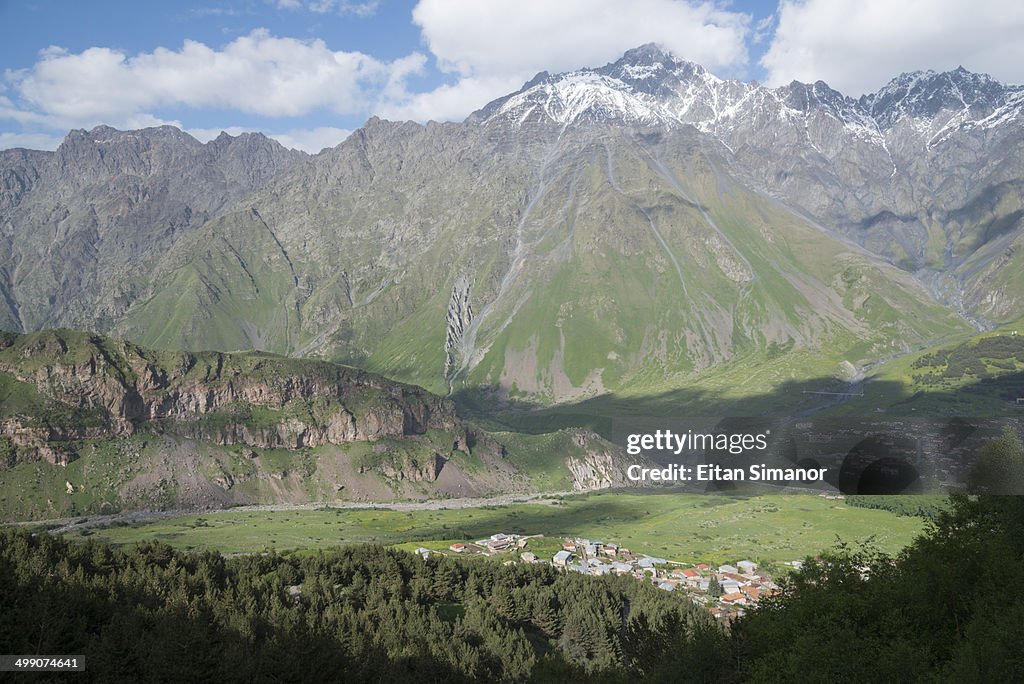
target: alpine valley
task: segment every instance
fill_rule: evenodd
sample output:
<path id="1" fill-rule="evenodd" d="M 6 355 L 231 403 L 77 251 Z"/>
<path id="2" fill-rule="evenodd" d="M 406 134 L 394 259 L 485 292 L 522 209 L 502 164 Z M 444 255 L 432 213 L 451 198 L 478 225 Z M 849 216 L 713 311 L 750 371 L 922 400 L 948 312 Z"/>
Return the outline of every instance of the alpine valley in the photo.
<path id="1" fill-rule="evenodd" d="M 65 464 L 94 451 L 120 507 L 172 485 L 161 505 L 321 499 L 347 487 L 363 496 L 431 496 L 610 486 L 623 454 L 584 427 L 608 428 L 593 417 L 678 412 L 791 415 L 816 408 L 822 397 L 799 391 L 858 386 L 870 411 L 918 399 L 911 361 L 1009 334 L 1024 315 L 1024 89 L 963 70 L 901 74 L 879 91 L 853 99 L 820 82 L 775 88 L 723 79 L 647 44 L 604 67 L 537 77 L 458 123 L 369 121 L 337 147 L 306 156 L 259 134 L 222 135 L 205 145 L 171 126 L 124 132 L 107 127 L 71 131 L 55 153 L 17 149 L 0 152 L 0 327 L 8 331 L 0 359 L 8 468 L 32 468 L 32 458 Z M 1017 352 L 950 381 L 945 390 L 1011 374 L 998 391 L 1023 394 Z M 6 506 L 19 516 L 68 511 L 54 503 L 69 481 L 54 478 L 56 494 Z"/>

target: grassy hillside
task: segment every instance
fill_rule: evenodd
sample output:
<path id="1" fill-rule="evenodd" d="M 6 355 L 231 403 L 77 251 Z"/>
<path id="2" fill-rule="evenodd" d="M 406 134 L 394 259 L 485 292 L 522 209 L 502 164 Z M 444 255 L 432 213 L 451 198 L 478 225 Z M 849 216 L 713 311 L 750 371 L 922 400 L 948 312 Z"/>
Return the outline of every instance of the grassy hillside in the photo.
<path id="1" fill-rule="evenodd" d="M 1024 321 L 1015 321 L 988 332 L 932 346 L 927 346 L 881 364 L 866 385 L 863 397 L 853 399 L 833 411 L 840 414 L 863 415 L 880 408 L 893 415 L 915 414 L 923 418 L 950 416 L 986 417 L 999 416 L 1024 417 L 1024 413 L 1014 405 L 1016 398 L 1024 396 L 1024 333 Z"/>

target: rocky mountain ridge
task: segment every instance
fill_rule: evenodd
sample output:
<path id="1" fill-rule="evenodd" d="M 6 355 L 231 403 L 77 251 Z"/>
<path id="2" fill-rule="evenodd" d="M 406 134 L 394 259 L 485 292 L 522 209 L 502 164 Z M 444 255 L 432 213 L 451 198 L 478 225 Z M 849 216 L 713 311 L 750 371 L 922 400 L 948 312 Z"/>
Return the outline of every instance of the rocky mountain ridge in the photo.
<path id="1" fill-rule="evenodd" d="M 675 57 L 653 44 L 630 50 L 621 59 L 607 66 L 555 75 L 541 73 L 516 93 L 494 101 L 468 118 L 468 122 L 499 126 L 546 122 L 566 126 L 601 122 L 664 128 L 690 124 L 725 147 L 730 165 L 757 189 L 796 208 L 827 228 L 922 276 L 940 300 L 959 309 L 972 321 L 1005 317 L 1021 310 L 1020 297 L 995 294 L 998 266 L 1007 260 L 1018 264 L 1016 245 L 1020 237 L 1020 154 L 1024 137 L 1024 86 L 1003 84 L 960 67 L 949 72 L 920 71 L 899 75 L 878 91 L 855 99 L 839 93 L 820 80 L 812 85 L 796 82 L 775 88 L 717 78 L 700 66 Z"/>
<path id="2" fill-rule="evenodd" d="M 235 137 L 224 134 L 205 144 L 172 126 L 125 132 L 101 125 L 91 131 L 71 130 L 55 152 L 0 150 L 0 313 L 0 329 L 27 331 L 60 326 L 97 329 L 103 321 L 120 315 L 153 262 L 183 233 L 207 222 L 236 200 L 265 185 L 268 180 L 301 162 L 308 155 L 287 149 L 259 133 L 246 133 Z"/>
<path id="3" fill-rule="evenodd" d="M 555 75 L 542 71 L 518 91 L 498 99 L 470 115 L 466 122 L 486 124 L 551 122 L 565 125 L 589 122 L 615 122 L 643 126 L 688 124 L 728 141 L 730 132 L 755 118 L 768 116 L 780 119 L 804 118 L 820 112 L 832 117 L 851 133 L 876 143 L 883 144 L 885 132 L 910 119 L 913 126 L 932 133 L 931 145 L 940 134 L 960 128 L 989 128 L 1018 118 L 1024 108 L 1024 86 L 1004 85 L 984 74 L 975 74 L 961 67 L 949 72 L 922 71 L 900 74 L 877 92 L 854 98 L 839 93 L 820 80 L 812 84 L 796 82 L 772 89 L 759 84 L 718 78 L 699 65 L 676 57 L 656 45 L 650 44 L 627 51 L 618 61 L 599 68 L 587 68 Z"/>
<path id="4" fill-rule="evenodd" d="M 4 404 L 5 419 L 0 434 L 12 439 L 17 446 L 35 446 L 48 461 L 66 464 L 67 454 L 53 450 L 51 442 L 107 436 L 128 436 L 144 432 L 168 432 L 225 445 L 238 444 L 261 448 L 296 449 L 423 434 L 432 429 L 449 431 L 457 436 L 452 447 L 468 452 L 470 443 L 482 438 L 459 419 L 452 401 L 354 369 L 318 362 L 297 363 L 265 355 L 229 355 L 221 353 L 161 353 L 128 343 L 71 331 L 49 331 L 28 336 L 4 334 L 0 340 L 0 372 L 21 385 L 22 403 L 34 394 L 38 402 L 26 411 Z"/>
<path id="5" fill-rule="evenodd" d="M 201 508 L 257 503 L 295 503 L 467 497 L 536 491 L 542 486 L 561 491 L 627 486 L 623 451 L 588 430 L 561 431 L 536 438 L 529 435 L 505 435 L 511 447 L 459 416 L 451 400 L 356 369 L 318 361 L 288 359 L 267 354 L 159 351 L 85 332 L 50 330 L 24 335 L 0 333 L 0 521 L 124 510 Z"/>
<path id="6" fill-rule="evenodd" d="M 667 392 L 705 380 L 719 388 L 718 369 L 776 364 L 763 378 L 828 376 L 844 363 L 858 368 L 900 351 L 1024 314 L 1023 249 L 1024 128 L 1018 116 L 1021 89 L 965 72 L 905 74 L 874 94 L 853 100 L 820 83 L 770 88 L 722 80 L 653 46 L 642 46 L 609 66 L 557 76 L 541 73 L 519 92 L 492 102 L 460 124 L 370 121 L 337 147 L 310 158 L 286 154 L 257 138 L 221 138 L 204 146 L 165 130 L 75 133 L 51 156 L 12 150 L 0 156 L 0 326 L 17 331 L 64 324 L 109 333 L 160 348 L 256 349 L 342 361 L 444 393 L 483 389 L 499 402 L 512 398 L 539 404 L 579 401 L 615 392 Z M 211 198 L 182 200 L 202 186 L 192 182 L 221 162 L 181 167 L 190 154 L 226 160 L 222 149 L 238 148 L 251 175 L 226 164 Z M 145 165 L 137 150 L 163 150 Z M 128 202 L 125 187 L 147 190 Z"/>

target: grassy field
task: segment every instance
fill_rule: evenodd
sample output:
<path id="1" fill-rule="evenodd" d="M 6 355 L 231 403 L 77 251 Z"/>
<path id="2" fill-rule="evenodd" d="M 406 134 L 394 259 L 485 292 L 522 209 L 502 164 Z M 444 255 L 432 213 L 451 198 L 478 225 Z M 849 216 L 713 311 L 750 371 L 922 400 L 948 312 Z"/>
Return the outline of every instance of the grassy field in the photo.
<path id="1" fill-rule="evenodd" d="M 838 540 L 857 542 L 873 537 L 878 547 L 893 553 L 905 546 L 923 529 L 923 519 L 896 516 L 888 512 L 851 507 L 844 503 L 811 495 L 770 495 L 743 497 L 686 494 L 605 492 L 564 498 L 554 505 L 526 504 L 451 510 L 400 511 L 356 509 L 262 512 L 230 511 L 165 519 L 141 525 L 99 528 L 90 537 L 120 545 L 155 539 L 180 548 L 212 549 L 231 553 L 324 548 L 347 543 L 374 542 L 411 548 L 445 549 L 451 542 L 477 540 L 498 532 L 545 536 L 531 541 L 529 549 L 544 557 L 558 548 L 560 536 L 571 535 L 618 543 L 638 553 L 647 553 L 672 560 L 722 562 L 748 558 L 767 564 L 799 559 L 826 549 Z"/>

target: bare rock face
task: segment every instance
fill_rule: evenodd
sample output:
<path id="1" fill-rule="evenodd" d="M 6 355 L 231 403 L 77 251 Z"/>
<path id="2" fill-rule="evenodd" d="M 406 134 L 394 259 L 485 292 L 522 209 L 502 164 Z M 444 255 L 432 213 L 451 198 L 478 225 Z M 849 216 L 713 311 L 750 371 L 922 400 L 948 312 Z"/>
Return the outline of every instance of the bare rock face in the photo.
<path id="1" fill-rule="evenodd" d="M 431 482 L 436 481 L 445 463 L 445 458 L 438 453 L 421 461 L 413 460 L 398 466 L 394 464 L 386 462 L 379 466 L 380 472 L 385 476 L 394 480 L 403 480 L 415 482 Z"/>
<path id="2" fill-rule="evenodd" d="M 62 454 L 48 446 L 51 442 L 150 431 L 174 432 L 224 445 L 243 444 L 254 447 L 292 449 L 419 434 L 436 427 L 465 435 L 452 403 L 418 388 L 393 383 L 371 374 L 323 362 L 298 362 L 258 355 L 159 353 L 108 338 L 67 331 L 53 331 L 26 336 L 6 335 L 0 358 L 0 372 L 29 385 L 52 405 L 34 416 L 13 416 L 0 423 L 0 433 L 16 445 L 38 449 L 40 456 L 53 463 L 67 462 Z M 439 466 L 424 464 L 420 478 L 433 479 Z M 48 420 L 55 406 L 68 415 L 60 420 Z"/>
<path id="3" fill-rule="evenodd" d="M 585 451 L 580 455 L 571 455 L 564 460 L 571 475 L 571 483 L 573 491 L 583 491 L 616 487 L 632 486 L 636 484 L 627 478 L 625 469 L 626 463 L 615 447 L 593 433 L 581 430 L 572 435 L 573 445 Z"/>
<path id="4" fill-rule="evenodd" d="M 69 441 L 102 437 L 107 431 L 101 427 L 39 425 L 34 421 L 17 418 L 9 418 L 0 423 L 0 436 L 6 437 L 16 447 L 34 452 L 38 458 L 55 465 L 65 466 L 74 459 L 73 454 L 56 446 Z"/>
<path id="5" fill-rule="evenodd" d="M 100 126 L 90 131 L 71 130 L 55 152 L 12 150 L 0 152 L 0 234 L 14 242 L 0 250 L 9 266 L 0 280 L 0 324 L 4 329 L 27 331 L 60 325 L 93 329 L 103 328 L 99 321 L 122 314 L 159 255 L 178 238 L 200 226 L 234 202 L 305 159 L 307 155 L 287 149 L 260 134 L 223 135 L 205 145 L 171 125 L 128 132 Z M 35 268 L 44 262 L 49 268 Z"/>
<path id="6" fill-rule="evenodd" d="M 450 375 L 453 370 L 457 370 L 461 345 L 465 334 L 472 320 L 473 314 L 469 299 L 470 280 L 464 275 L 460 275 L 454 283 L 446 315 L 445 360 L 444 372 L 446 377 Z"/>
<path id="7" fill-rule="evenodd" d="M 579 459 L 570 458 L 565 462 L 572 475 L 572 488 L 576 491 L 580 491 L 609 488 L 615 485 L 615 478 L 611 471 L 614 465 L 610 455 L 596 452 L 588 452 L 585 458 Z"/>

